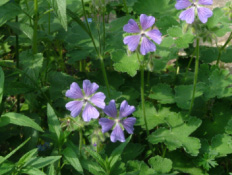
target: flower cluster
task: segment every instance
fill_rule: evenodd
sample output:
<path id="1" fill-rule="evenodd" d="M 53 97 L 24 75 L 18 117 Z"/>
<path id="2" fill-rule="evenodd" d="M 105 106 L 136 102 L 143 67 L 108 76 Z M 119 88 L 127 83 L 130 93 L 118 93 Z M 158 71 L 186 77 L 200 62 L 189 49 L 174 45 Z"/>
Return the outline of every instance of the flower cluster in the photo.
<path id="1" fill-rule="evenodd" d="M 104 93 L 100 92 L 95 93 L 99 87 L 96 83 L 92 83 L 88 80 L 83 80 L 83 91 L 77 83 L 73 82 L 70 87 L 70 89 L 66 91 L 66 96 L 74 100 L 67 103 L 66 106 L 67 110 L 71 111 L 71 117 L 75 117 L 81 114 L 84 121 L 88 122 L 92 119 L 98 119 L 100 114 L 96 108 L 97 107 L 103 109 L 104 113 L 110 117 L 110 119 L 104 118 L 99 119 L 99 123 L 102 127 L 102 132 L 104 133 L 108 131 L 113 127 L 113 131 L 110 138 L 112 142 L 116 142 L 117 140 L 121 142 L 125 142 L 125 139 L 123 131 L 125 129 L 129 134 L 133 134 L 133 126 L 137 120 L 133 117 L 125 118 L 130 115 L 135 111 L 135 107 L 128 105 L 127 101 L 123 101 L 120 107 L 120 112 L 118 117 L 117 112 L 115 101 L 111 100 L 108 106 L 105 106 L 105 97 Z"/>
<path id="2" fill-rule="evenodd" d="M 187 8 L 188 9 L 182 12 L 181 13 L 179 17 L 181 20 L 185 20 L 188 24 L 192 24 L 193 23 L 195 18 L 195 14 L 198 14 L 198 16 L 200 20 L 202 23 L 205 23 L 209 20 L 207 19 L 213 15 L 213 13 L 210 9 L 200 6 L 203 5 L 211 5 L 213 4 L 213 0 L 192 0 L 192 2 L 189 0 L 177 0 L 177 2 L 175 6 L 177 10 L 179 10 Z"/>

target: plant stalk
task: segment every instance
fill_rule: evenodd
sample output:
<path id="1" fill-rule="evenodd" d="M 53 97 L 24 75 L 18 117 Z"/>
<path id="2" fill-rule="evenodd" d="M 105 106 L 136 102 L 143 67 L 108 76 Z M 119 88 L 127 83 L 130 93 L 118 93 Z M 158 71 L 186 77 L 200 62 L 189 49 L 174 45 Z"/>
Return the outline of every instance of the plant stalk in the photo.
<path id="1" fill-rule="evenodd" d="M 126 0 L 123 0 L 125 10 L 127 15 L 129 14 L 128 8 L 126 2 Z"/>
<path id="2" fill-rule="evenodd" d="M 194 104 L 195 94 L 197 81 L 198 77 L 199 61 L 199 42 L 200 40 L 197 36 L 196 47 L 196 56 L 195 65 L 194 80 L 192 97 L 189 111 L 189 115 L 191 114 L 192 108 Z"/>
<path id="3" fill-rule="evenodd" d="M 232 39 L 232 33 L 231 31 L 230 35 L 224 45 L 220 48 L 219 53 L 217 60 L 216 65 L 219 66 L 219 61 L 220 63 L 222 53 L 223 51 Z"/>
<path id="4" fill-rule="evenodd" d="M 38 0 L 34 0 L 34 16 L 33 20 L 34 22 L 33 35 L 33 43 L 32 47 L 33 53 L 34 54 L 38 53 L 37 42 L 37 34 L 38 20 Z"/>
<path id="5" fill-rule="evenodd" d="M 79 154 L 81 155 L 82 146 L 83 142 L 83 136 L 82 129 L 80 129 L 79 132 Z"/>

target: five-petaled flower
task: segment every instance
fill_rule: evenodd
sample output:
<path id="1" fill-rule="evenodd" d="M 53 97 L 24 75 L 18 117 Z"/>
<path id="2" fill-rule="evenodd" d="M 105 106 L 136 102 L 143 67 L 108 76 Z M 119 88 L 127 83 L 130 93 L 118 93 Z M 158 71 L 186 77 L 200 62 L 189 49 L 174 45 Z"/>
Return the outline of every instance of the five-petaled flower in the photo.
<path id="1" fill-rule="evenodd" d="M 125 142 L 125 139 L 123 131 L 125 129 L 129 134 L 133 134 L 133 129 L 134 131 L 133 125 L 135 124 L 136 120 L 137 119 L 133 117 L 129 117 L 125 119 L 124 118 L 128 116 L 134 112 L 136 107 L 128 105 L 127 101 L 125 100 L 121 103 L 119 115 L 116 108 L 115 100 L 111 100 L 108 106 L 107 105 L 104 109 L 105 114 L 109 116 L 110 118 L 111 119 L 105 118 L 101 118 L 99 121 L 99 123 L 102 127 L 102 132 L 104 133 L 108 131 L 112 128 L 113 128 L 110 138 L 112 142 L 116 142 L 117 140 L 121 142 Z"/>
<path id="2" fill-rule="evenodd" d="M 68 97 L 76 100 L 72 101 L 71 101 L 66 104 L 66 108 L 70 111 L 71 111 L 71 116 L 74 117 L 78 116 L 82 110 L 83 107 L 82 117 L 85 122 L 89 122 L 93 117 L 95 119 L 99 117 L 99 113 L 97 109 L 93 106 L 96 106 L 102 109 L 104 109 L 105 105 L 104 101 L 106 97 L 105 97 L 104 93 L 100 92 L 95 93 L 99 87 L 96 83 L 92 83 L 88 80 L 84 80 L 83 83 L 83 92 L 80 88 L 77 83 L 73 82 L 70 87 L 70 89 L 66 91 L 66 97 Z"/>
<path id="3" fill-rule="evenodd" d="M 205 23 L 209 20 L 207 19 L 213 15 L 213 13 L 210 9 L 203 7 L 199 6 L 202 5 L 211 5 L 213 4 L 213 0 L 198 0 L 198 2 L 195 1 L 197 0 L 192 0 L 192 2 L 189 0 L 177 0 L 177 2 L 175 6 L 177 10 L 179 10 L 183 9 L 188 8 L 188 9 L 182 12 L 181 13 L 179 17 L 181 20 L 185 20 L 188 24 L 192 24 L 193 23 L 195 18 L 195 14 L 198 14 L 198 16 L 200 20 L 202 23 Z"/>
<path id="4" fill-rule="evenodd" d="M 158 44 L 160 44 L 162 40 L 162 36 L 161 32 L 157 29 L 153 29 L 152 26 L 153 26 L 155 22 L 155 18 L 152 16 L 148 16 L 144 14 L 142 14 L 141 13 L 140 18 L 141 27 L 139 27 L 137 23 L 132 19 L 129 20 L 128 24 L 124 25 L 123 30 L 128 33 L 132 33 L 137 35 L 133 35 L 127 36 L 123 39 L 124 44 L 128 45 L 129 50 L 133 52 L 134 51 L 136 50 L 141 41 L 140 49 L 140 53 L 145 56 L 148 52 L 152 52 L 156 51 L 156 45 L 150 40 L 152 40 Z"/>

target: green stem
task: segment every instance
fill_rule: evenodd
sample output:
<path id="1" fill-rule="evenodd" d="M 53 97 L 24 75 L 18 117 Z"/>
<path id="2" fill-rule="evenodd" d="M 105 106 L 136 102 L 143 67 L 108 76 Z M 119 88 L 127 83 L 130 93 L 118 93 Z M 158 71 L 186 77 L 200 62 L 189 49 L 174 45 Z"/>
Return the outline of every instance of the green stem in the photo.
<path id="1" fill-rule="evenodd" d="M 16 64 L 16 68 L 19 69 L 19 37 L 17 33 L 16 35 L 16 39 L 15 52 Z M 20 95 L 17 95 L 17 113 L 21 112 L 20 111 Z M 16 23 L 18 23 L 18 17 L 17 15 L 15 19 Z M 19 81 L 19 76 L 18 79 Z"/>
<path id="2" fill-rule="evenodd" d="M 48 32 L 50 35 L 51 29 L 51 12 L 49 10 L 48 23 Z"/>
<path id="3" fill-rule="evenodd" d="M 33 44 L 32 49 L 34 54 L 38 53 L 37 42 L 37 34 L 38 20 L 38 0 L 34 0 L 34 22 L 33 37 Z"/>
<path id="4" fill-rule="evenodd" d="M 101 66 L 102 71 L 105 83 L 107 87 L 107 91 L 109 98 L 110 96 L 110 90 L 107 76 L 104 63 L 104 60 L 100 52 L 100 50 L 98 50 L 92 34 L 87 18 L 86 10 L 85 9 L 84 2 L 85 1 L 81 0 L 82 4 L 83 11 L 85 20 L 88 30 L 89 33 L 88 33 L 91 39 L 94 46 L 96 52 L 99 58 L 100 58 Z"/>
<path id="5" fill-rule="evenodd" d="M 230 35 L 224 45 L 220 48 L 219 53 L 216 64 L 218 66 L 221 59 L 221 57 L 222 53 L 225 48 L 229 43 L 232 39 L 232 33 L 231 31 Z"/>
<path id="6" fill-rule="evenodd" d="M 150 76 L 151 72 L 149 71 L 148 70 L 147 77 L 147 87 L 151 86 L 150 85 Z"/>
<path id="7" fill-rule="evenodd" d="M 123 0 L 125 11 L 126 9 L 126 14 L 129 14 L 128 8 L 126 2 L 126 0 Z"/>
<path id="8" fill-rule="evenodd" d="M 195 66 L 194 79 L 193 90 L 191 103 L 189 111 L 189 115 L 191 114 L 192 108 L 194 104 L 195 95 L 197 80 L 198 76 L 199 62 L 199 39 L 197 36 L 196 49 L 196 55 Z"/>
<path id="9" fill-rule="evenodd" d="M 82 146 L 83 142 L 83 136 L 82 129 L 80 129 L 79 132 L 79 154 L 81 155 Z"/>
<path id="10" fill-rule="evenodd" d="M 104 55 L 105 47 L 105 39 L 106 35 L 105 28 L 105 7 L 103 10 L 103 20 L 102 18 L 103 22 L 103 41 L 102 45 L 103 49 L 103 53 Z"/>
<path id="11" fill-rule="evenodd" d="M 194 55 L 196 51 L 196 49 L 195 49 L 188 64 L 185 75 L 185 78 L 184 78 L 186 81 L 187 74 L 191 65 Z"/>

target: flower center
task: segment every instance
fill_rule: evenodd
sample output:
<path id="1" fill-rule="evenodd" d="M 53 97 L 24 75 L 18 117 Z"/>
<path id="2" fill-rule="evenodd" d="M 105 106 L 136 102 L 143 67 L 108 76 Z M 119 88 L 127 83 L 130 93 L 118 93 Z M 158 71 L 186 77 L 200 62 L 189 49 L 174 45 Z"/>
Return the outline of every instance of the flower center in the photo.
<path id="1" fill-rule="evenodd" d="M 197 7 L 197 5 L 194 1 L 191 5 L 193 7 Z"/>
<path id="2" fill-rule="evenodd" d="M 120 122 L 120 119 L 115 119 L 115 122 L 118 123 Z"/>
<path id="3" fill-rule="evenodd" d="M 145 33 L 141 33 L 141 36 L 144 37 L 145 37 Z"/>
<path id="4" fill-rule="evenodd" d="M 86 103 L 88 102 L 88 98 L 86 97 L 84 97 L 83 102 Z"/>

